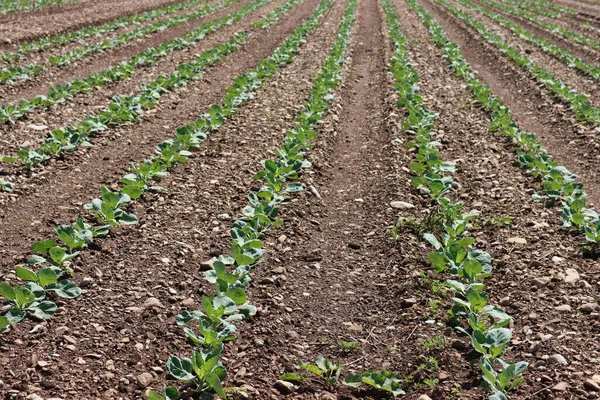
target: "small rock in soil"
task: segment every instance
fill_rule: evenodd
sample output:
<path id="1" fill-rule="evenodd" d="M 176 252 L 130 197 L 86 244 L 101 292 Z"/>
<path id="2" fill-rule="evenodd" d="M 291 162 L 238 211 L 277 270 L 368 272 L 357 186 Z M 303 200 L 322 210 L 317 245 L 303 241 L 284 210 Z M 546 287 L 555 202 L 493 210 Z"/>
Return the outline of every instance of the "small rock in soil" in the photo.
<path id="1" fill-rule="evenodd" d="M 427 395 L 424 394 L 420 396 L 417 400 L 433 400 Z"/>
<path id="2" fill-rule="evenodd" d="M 389 203 L 392 208 L 401 209 L 408 209 L 416 207 L 412 204 L 407 202 L 399 201 L 393 201 Z"/>
<path id="3" fill-rule="evenodd" d="M 41 125 L 31 124 L 26 126 L 27 129 L 38 131 L 42 131 L 48 129 L 48 126 L 44 125 Z"/>
<path id="4" fill-rule="evenodd" d="M 578 271 L 572 268 L 570 268 L 565 271 L 566 277 L 565 275 L 564 282 L 567 283 L 577 283 L 580 279 Z"/>
<path id="5" fill-rule="evenodd" d="M 585 313 L 591 313 L 595 311 L 599 308 L 597 304 L 595 303 L 586 303 L 579 307 L 580 310 Z"/>
<path id="6" fill-rule="evenodd" d="M 555 355 L 550 356 L 547 361 L 550 364 L 567 365 L 567 361 L 562 355 L 558 354 L 553 354 Z"/>
<path id="7" fill-rule="evenodd" d="M 586 379 L 588 380 L 584 381 L 584 388 L 595 392 L 600 391 L 600 385 L 591 379 Z"/>
<path id="8" fill-rule="evenodd" d="M 513 237 L 512 238 L 508 238 L 507 241 L 508 243 L 515 244 L 523 245 L 527 244 L 527 240 L 525 238 Z"/>
<path id="9" fill-rule="evenodd" d="M 418 301 L 414 298 L 405 298 L 407 299 L 403 299 L 401 303 L 402 308 L 409 308 L 416 304 L 417 302 Z"/>
<path id="10" fill-rule="evenodd" d="M 279 380 L 275 382 L 274 387 L 282 394 L 290 394 L 294 392 L 295 388 L 293 384 L 289 382 Z"/>
<path id="11" fill-rule="evenodd" d="M 93 281 L 93 279 L 89 277 L 83 277 L 85 278 L 81 279 L 79 287 L 80 286 L 81 288 L 85 288 L 91 285 Z"/>
<path id="12" fill-rule="evenodd" d="M 200 271 L 208 271 L 214 269 L 214 268 L 213 264 L 215 260 L 214 258 L 207 261 L 201 262 L 200 265 Z"/>
<path id="13" fill-rule="evenodd" d="M 190 298 L 186 298 L 186 299 L 182 301 L 182 305 L 185 307 L 191 307 L 195 306 L 195 303 L 194 299 Z"/>
<path id="14" fill-rule="evenodd" d="M 145 388 L 150 385 L 153 381 L 154 379 L 153 375 L 147 372 L 146 372 L 137 376 L 137 381 L 139 385 L 143 388 Z"/>
<path id="15" fill-rule="evenodd" d="M 550 282 L 551 278 L 549 277 L 541 277 L 539 278 L 535 278 L 533 282 L 537 287 L 541 287 L 545 286 Z"/>
<path id="16" fill-rule="evenodd" d="M 143 307 L 146 308 L 155 307 L 164 308 L 164 307 L 160 301 L 157 298 L 151 297 L 144 302 Z"/>
<path id="17" fill-rule="evenodd" d="M 557 391 L 566 391 L 569 385 L 565 382 L 560 382 L 558 383 L 552 387 L 552 390 Z"/>
<path id="18" fill-rule="evenodd" d="M 27 400 L 42 400 L 44 399 L 36 394 L 32 394 L 26 397 Z"/>
<path id="19" fill-rule="evenodd" d="M 292 330 L 286 332 L 286 337 L 289 339 L 297 339 L 299 336 L 300 335 L 296 332 Z"/>
<path id="20" fill-rule="evenodd" d="M 570 312 L 571 310 L 571 306 L 567 304 L 563 304 L 565 305 L 561 305 L 555 308 L 557 311 L 566 312 Z"/>

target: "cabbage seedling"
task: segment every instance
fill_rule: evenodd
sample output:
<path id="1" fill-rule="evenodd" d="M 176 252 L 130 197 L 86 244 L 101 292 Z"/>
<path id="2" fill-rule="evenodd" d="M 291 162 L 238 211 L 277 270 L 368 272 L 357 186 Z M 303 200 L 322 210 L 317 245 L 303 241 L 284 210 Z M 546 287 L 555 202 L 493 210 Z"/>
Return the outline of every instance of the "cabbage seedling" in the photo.
<path id="1" fill-rule="evenodd" d="M 92 210 L 96 219 L 110 226 L 117 226 L 121 224 L 137 224 L 138 220 L 136 216 L 125 212 L 122 207 L 131 201 L 130 196 L 124 193 L 119 194 L 110 191 L 107 187 L 103 186 L 102 189 L 102 198 L 97 198 L 92 200 L 92 203 L 84 205 L 84 208 Z"/>
<path id="2" fill-rule="evenodd" d="M 395 373 L 388 371 L 382 371 L 376 372 L 370 371 L 366 371 L 361 374 L 350 374 L 345 377 L 342 382 L 345 385 L 357 388 L 363 384 L 368 385 L 378 390 L 392 394 L 394 398 L 405 394 L 401 387 L 402 383 L 402 377 Z"/>

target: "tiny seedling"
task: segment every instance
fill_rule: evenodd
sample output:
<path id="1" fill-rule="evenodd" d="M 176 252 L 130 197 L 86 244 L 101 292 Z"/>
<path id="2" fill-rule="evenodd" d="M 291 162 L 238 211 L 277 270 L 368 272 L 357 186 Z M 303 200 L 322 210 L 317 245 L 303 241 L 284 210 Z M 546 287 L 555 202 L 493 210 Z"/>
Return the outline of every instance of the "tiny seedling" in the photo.
<path id="1" fill-rule="evenodd" d="M 305 363 L 301 361 L 298 362 L 298 366 L 318 377 L 320 381 L 326 389 L 331 390 L 338 384 L 343 367 L 338 363 L 336 363 L 319 355 L 314 364 Z"/>
<path id="2" fill-rule="evenodd" d="M 339 340 L 341 341 L 338 341 L 338 345 L 342 353 L 350 353 L 356 351 L 360 349 L 360 345 L 358 342 L 352 341 L 348 342 L 348 341 Z"/>

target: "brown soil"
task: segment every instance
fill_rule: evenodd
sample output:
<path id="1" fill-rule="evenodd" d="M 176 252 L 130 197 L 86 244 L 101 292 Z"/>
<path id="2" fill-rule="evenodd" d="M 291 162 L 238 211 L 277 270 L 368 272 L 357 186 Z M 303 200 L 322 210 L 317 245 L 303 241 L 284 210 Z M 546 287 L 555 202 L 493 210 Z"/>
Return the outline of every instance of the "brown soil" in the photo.
<path id="1" fill-rule="evenodd" d="M 167 5 L 176 3 L 176 0 L 146 0 L 142 1 L 132 0 L 104 0 L 100 2 L 86 1 L 45 7 L 7 14 L 0 16 L 0 36 L 3 40 L 0 46 L 0 50 L 10 50 L 10 44 L 34 40 L 47 35 L 72 31 L 88 26 L 98 25 L 123 16 L 127 16 Z"/>
<path id="2" fill-rule="evenodd" d="M 231 56 L 224 62 L 206 70 L 201 81 L 194 82 L 179 90 L 162 96 L 158 107 L 146 114 L 141 125 L 124 126 L 110 131 L 94 140 L 95 145 L 87 151 L 79 151 L 63 160 L 56 160 L 33 179 L 28 180 L 18 201 L 9 201 L 12 196 L 6 197 L 1 212 L 2 234 L 31 227 L 33 236 L 49 235 L 54 225 L 49 221 L 73 221 L 81 211 L 81 205 L 98 195 L 100 185 L 111 184 L 118 177 L 123 175 L 123 169 L 133 160 L 140 160 L 153 154 L 155 145 L 171 137 L 174 129 L 192 122 L 211 104 L 219 101 L 232 80 L 272 52 L 275 48 L 315 6 L 316 0 L 307 1 L 268 32 L 256 32 L 242 49 Z M 16 257 L 29 247 L 30 243 L 8 239 L 0 239 L 8 245 L 3 251 L 9 248 Z M 218 32 L 203 44 L 208 49 L 228 39 L 229 32 Z M 31 219 L 18 219 L 10 210 L 18 204 L 32 211 Z M 45 198 L 45 212 L 39 208 L 40 195 L 48 190 L 55 194 Z M 104 165 L 101 171 L 97 165 Z"/>
<path id="3" fill-rule="evenodd" d="M 252 399 L 282 399 L 275 383 L 283 372 L 297 372 L 296 361 L 313 362 L 319 354 L 343 363 L 345 373 L 387 369 L 405 376 L 406 399 L 415 400 L 426 394 L 433 399 L 488 398 L 479 386 L 481 377 L 467 341 L 448 325 L 447 316 L 452 294 L 435 289 L 435 282 L 449 277 L 433 272 L 426 258 L 432 248 L 406 227 L 395 244 L 387 230 L 401 216 L 421 221 L 434 210 L 410 185 L 413 154 L 405 145 L 411 139 L 403 132 L 404 112 L 398 108 L 387 61 L 392 55 L 383 12 L 375 0 L 359 0 L 358 16 L 343 80 L 308 157 L 314 166 L 300 177 L 306 190 L 282 206 L 283 226 L 272 230 L 266 239 L 266 258 L 254 271 L 248 299 L 260 309 L 256 319 L 238 325 L 238 338 L 227 345 L 223 361 L 230 372 L 226 386 L 243 386 Z M 271 157 L 308 97 L 314 77 L 332 45 L 347 1 L 337 1 L 319 29 L 312 33 L 295 58 L 201 146 L 201 150 L 161 182 L 168 194 L 151 194 L 131 205 L 141 224 L 120 228 L 82 253 L 74 264 L 75 278 L 85 289 L 78 300 L 59 302 L 59 312 L 45 323 L 26 321 L 0 336 L 0 397 L 13 398 L 110 399 L 145 399 L 145 392 L 173 382 L 166 381 L 165 362 L 170 355 L 188 356 L 191 350 L 174 318 L 183 309 L 195 308 L 202 296 L 212 291 L 199 270 L 201 263 L 228 250 L 230 221 L 240 215 L 261 160 Z M 540 184 L 514 167 L 514 148 L 503 136 L 488 132 L 487 114 L 469 104 L 470 94 L 450 72 L 423 26 L 402 0 L 394 0 L 402 29 L 411 38 L 409 55 L 416 70 L 425 107 L 438 114 L 432 136 L 442 144 L 442 159 L 456 162 L 455 189 L 449 197 L 463 201 L 465 210 L 479 209 L 481 216 L 471 229 L 478 247 L 493 254 L 494 273 L 485 282 L 491 303 L 500 305 L 515 318 L 512 348 L 506 359 L 530 362 L 524 381 L 510 396 L 511 400 L 598 398 L 588 380 L 599 373 L 600 327 L 597 313 L 584 313 L 579 306 L 597 303 L 599 263 L 577 253 L 583 238 L 560 226 L 560 210 L 532 202 L 531 195 Z M 81 206 L 97 195 L 102 184 L 114 187 L 130 163 L 151 155 L 156 144 L 171 136 L 175 128 L 193 121 L 222 96 L 233 78 L 257 64 L 315 9 L 318 0 L 306 0 L 267 31 L 254 30 L 249 42 L 226 60 L 206 70 L 203 79 L 164 96 L 156 110 L 146 115 L 140 125 L 122 127 L 100 135 L 92 148 L 53 162 L 33 177 L 19 177 L 15 194 L 0 192 L 0 249 L 2 278 L 14 282 L 13 265 L 26 260 L 32 242 L 49 237 L 54 227 L 86 214 Z M 510 106 L 519 125 L 537 135 L 558 162 L 581 174 L 593 203 L 600 204 L 600 182 L 589 165 L 597 153 L 586 154 L 594 134 L 574 121 L 573 115 L 459 21 L 428 0 L 422 0 L 497 96 Z M 229 38 L 284 0 L 269 4 L 247 19 L 210 35 L 190 51 L 176 52 L 127 81 L 78 97 L 72 104 L 47 113 L 36 113 L 9 133 L 26 134 L 22 126 L 32 122 L 55 126 L 105 104 L 111 95 L 133 92 L 140 82 L 173 69 L 175 65 Z M 287 399 L 383 399 L 379 393 L 338 386 L 329 390 L 311 379 L 297 386 Z M 419 340 L 446 339 L 440 350 L 425 350 Z M 419 371 L 429 356 L 438 361 L 440 371 Z M 568 268 L 578 270 L 580 280 L 570 285 L 564 280 Z M 358 342 L 360 349 L 343 353 L 338 342 Z M 549 355 L 564 355 L 568 365 L 551 364 Z M 414 208 L 394 209 L 391 201 L 409 202 Z M 431 389 L 425 384 L 428 377 L 440 379 Z M 510 218 L 510 224 L 491 222 L 490 218 Z M 139 377 L 144 373 L 152 375 L 147 387 Z M 526 245 L 514 245 L 509 238 L 526 239 Z M 553 388 L 559 381 L 568 384 L 563 392 Z M 560 311 L 557 306 L 570 306 L 572 311 Z"/>

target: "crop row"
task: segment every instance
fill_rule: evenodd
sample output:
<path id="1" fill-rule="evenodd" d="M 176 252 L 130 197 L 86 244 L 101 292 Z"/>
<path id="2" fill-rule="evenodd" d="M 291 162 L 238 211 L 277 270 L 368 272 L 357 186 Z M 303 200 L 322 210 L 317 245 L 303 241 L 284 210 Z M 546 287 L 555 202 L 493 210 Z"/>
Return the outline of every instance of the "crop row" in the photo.
<path id="1" fill-rule="evenodd" d="M 201 18 L 221 7 L 213 5 L 208 5 L 194 12 L 180 16 L 175 16 L 165 20 L 160 20 L 148 26 L 140 27 L 128 32 L 122 34 L 113 39 L 106 39 L 96 43 L 83 46 L 59 56 L 49 56 L 48 63 L 52 66 L 61 67 L 69 65 L 73 62 L 83 59 L 87 56 L 124 45 L 134 40 L 139 39 L 148 35 L 178 26 L 189 21 Z M 0 85 L 8 81 L 13 82 L 17 80 L 25 80 L 29 79 L 45 70 L 46 66 L 42 63 L 38 64 L 21 66 L 10 66 L 0 72 Z M 27 73 L 20 72 L 27 69 Z"/>
<path id="2" fill-rule="evenodd" d="M 192 46 L 203 39 L 208 34 L 217 30 L 227 23 L 232 14 L 228 15 L 220 19 L 206 23 L 179 38 L 161 43 L 158 47 L 146 49 L 115 66 L 110 66 L 104 70 L 96 72 L 87 78 L 74 80 L 63 85 L 55 85 L 50 87 L 47 96 L 39 95 L 31 99 L 22 99 L 18 103 L 0 106 L 0 122 L 13 124 L 17 120 L 22 118 L 36 109 L 44 107 L 49 107 L 63 103 L 78 95 L 92 91 L 99 87 L 132 77 L 137 72 L 138 68 L 156 63 L 160 59 L 175 51 L 179 51 Z M 225 0 L 210 6 L 210 12 L 222 9 L 237 3 L 242 0 Z"/>
<path id="3" fill-rule="evenodd" d="M 546 150 L 536 139 L 534 134 L 524 131 L 514 122 L 511 112 L 499 99 L 493 96 L 490 89 L 479 80 L 463 57 L 459 46 L 448 40 L 443 30 L 423 8 L 414 4 L 414 0 L 410 0 L 413 8 L 416 9 L 422 21 L 432 35 L 434 43 L 443 50 L 444 56 L 454 74 L 463 79 L 466 85 L 473 93 L 474 103 L 479 105 L 489 113 L 490 132 L 498 132 L 506 136 L 515 144 L 516 160 L 522 171 L 530 175 L 540 181 L 539 193 L 532 195 L 534 201 L 543 201 L 550 207 L 560 202 L 563 209 L 561 216 L 563 226 L 575 229 L 584 235 L 588 245 L 581 248 L 582 252 L 597 253 L 600 248 L 600 215 L 592 209 L 586 207 L 586 194 L 583 183 L 577 181 L 577 176 L 569 171 L 566 167 L 560 165 L 548 154 Z"/>
<path id="4" fill-rule="evenodd" d="M 135 25 L 167 15 L 175 12 L 193 7 L 206 1 L 207 0 L 189 0 L 182 2 L 119 18 L 98 26 L 86 27 L 76 31 L 64 34 L 60 33 L 52 36 L 44 37 L 35 41 L 24 43 L 15 52 L 4 51 L 0 51 L 0 59 L 7 63 L 11 63 L 15 61 L 24 59 L 26 53 L 39 52 L 49 48 L 58 47 L 73 42 L 79 41 L 92 36 L 100 36 L 131 25 Z"/>
<path id="5" fill-rule="evenodd" d="M 338 29 L 338 38 L 314 83 L 314 88 L 304 110 L 296 120 L 296 126 L 287 132 L 282 148 L 276 149 L 277 159 L 262 161 L 262 170 L 254 177 L 264 184 L 256 191 L 251 191 L 248 196 L 249 204 L 243 210 L 243 216 L 232 224 L 230 253 L 218 257 L 213 264 L 215 269 L 204 273 L 208 282 L 215 285 L 215 296 L 203 296 L 201 311 L 183 311 L 177 318 L 178 323 L 185 326 L 184 332 L 194 347 L 190 358 L 169 357 L 166 370 L 174 377 L 187 385 L 192 384 L 193 392 L 202 397 L 210 398 L 215 394 L 226 399 L 226 393 L 221 384 L 227 375 L 225 367 L 220 360 L 224 344 L 235 339 L 236 328 L 234 323 L 252 317 L 257 309 L 247 303 L 246 288 L 251 281 L 250 272 L 262 259 L 265 252 L 263 238 L 272 227 L 280 225 L 283 221 L 277 219 L 279 205 L 285 201 L 287 195 L 301 191 L 302 185 L 293 181 L 297 180 L 303 169 L 310 167 L 311 163 L 304 159 L 305 151 L 316 134 L 314 128 L 320 121 L 332 98 L 332 92 L 341 80 L 340 68 L 345 58 L 345 50 L 349 42 L 356 11 L 356 0 L 350 0 Z M 152 400 L 177 398 L 178 394 L 174 387 L 164 388 L 162 395 L 154 392 L 148 397 Z M 198 325 L 198 334 L 188 326 L 191 322 Z"/>
<path id="6" fill-rule="evenodd" d="M 543 68 L 537 65 L 524 54 L 505 43 L 502 37 L 487 29 L 484 25 L 473 18 L 467 13 L 455 6 L 443 0 L 435 0 L 436 3 L 444 7 L 468 25 L 476 30 L 482 38 L 492 45 L 498 48 L 498 53 L 506 57 L 516 65 L 531 74 L 534 79 L 545 86 L 550 92 L 570 106 L 575 113 L 577 120 L 586 122 L 594 126 L 595 130 L 600 130 L 600 109 L 592 106 L 587 97 L 570 88 Z"/>
<path id="7" fill-rule="evenodd" d="M 302 3 L 305 0 L 291 0 L 279 6 L 274 10 L 270 12 L 267 16 L 253 25 L 256 29 L 257 28 L 263 29 L 274 23 L 278 22 L 280 16 L 286 13 L 297 5 Z"/>
<path id="8" fill-rule="evenodd" d="M 600 67 L 589 65 L 582 59 L 573 55 L 568 51 L 561 48 L 555 45 L 551 42 L 541 37 L 536 36 L 525 29 L 501 16 L 485 8 L 472 3 L 468 0 L 457 0 L 457 2 L 468 8 L 488 17 L 502 26 L 512 31 L 520 38 L 534 45 L 539 48 L 544 52 L 562 61 L 567 67 L 576 69 L 600 82 Z"/>
<path id="9" fill-rule="evenodd" d="M 52 159 L 66 152 L 74 152 L 80 145 L 90 146 L 92 136 L 111 127 L 140 122 L 140 116 L 145 112 L 155 107 L 162 95 L 179 88 L 191 81 L 201 77 L 201 72 L 205 66 L 214 64 L 213 60 L 204 53 L 192 61 L 179 64 L 174 72 L 167 75 L 160 75 L 154 81 L 141 83 L 141 92 L 131 95 L 125 95 L 115 96 L 107 107 L 95 114 L 88 114 L 80 121 L 75 122 L 71 125 L 53 130 L 37 150 L 21 148 L 16 157 L 3 157 L 3 162 L 20 162 L 28 170 Z M 246 5 L 236 12 L 222 18 L 203 25 L 204 32 L 213 31 L 237 21 L 273 0 L 257 0 Z M 240 40 L 245 40 L 246 35 L 240 35 Z M 217 54 L 217 58 L 221 56 Z"/>
<path id="10" fill-rule="evenodd" d="M 470 338 L 473 349 L 480 354 L 479 364 L 486 388 L 492 392 L 490 399 L 497 400 L 506 399 L 506 393 L 517 386 L 528 364 L 524 362 L 510 363 L 501 358 L 506 352 L 512 336 L 511 324 L 514 320 L 501 309 L 489 304 L 482 280 L 492 273 L 492 255 L 474 247 L 475 239 L 468 234 L 470 220 L 479 214 L 475 212 L 462 213 L 462 203 L 453 201 L 445 196 L 452 190 L 453 179 L 446 174 L 455 171 L 455 164 L 442 161 L 438 149 L 442 144 L 433 140 L 430 133 L 434 126 L 435 113 L 423 108 L 423 100 L 419 95 L 418 76 L 407 55 L 408 38 L 400 30 L 398 18 L 389 0 L 383 0 L 391 39 L 396 51 L 390 62 L 390 70 L 393 74 L 399 98 L 396 105 L 405 109 L 407 118 L 403 126 L 407 134 L 414 138 L 407 145 L 415 150 L 415 161 L 409 166 L 415 174 L 411 183 L 421 194 L 429 197 L 437 209 L 432 217 L 434 231 L 426 233 L 422 236 L 436 249 L 427 256 L 437 273 L 449 272 L 452 278 L 445 283 L 457 293 L 450 314 L 451 320 L 458 325 L 456 329 Z"/>
<path id="11" fill-rule="evenodd" d="M 73 283 L 65 279 L 74 273 L 69 266 L 74 259 L 97 238 L 106 237 L 114 226 L 137 224 L 138 220 L 135 215 L 127 212 L 127 207 L 132 201 L 141 198 L 146 191 L 163 191 L 167 189 L 151 184 L 170 174 L 169 170 L 181 163 L 185 163 L 193 150 L 197 149 L 208 133 L 218 129 L 224 122 L 228 115 L 220 105 L 211 105 L 207 114 L 203 114 L 196 122 L 178 129 L 172 140 L 167 140 L 157 145 L 155 151 L 157 155 L 131 167 L 131 172 L 121 178 L 121 189 L 114 193 L 104 186 L 101 191 L 101 196 L 84 205 L 84 209 L 89 209 L 96 223 L 90 224 L 79 218 L 71 225 L 61 225 L 55 229 L 57 239 L 50 239 L 34 243 L 32 249 L 34 253 L 27 262 L 29 267 L 43 267 L 37 273 L 21 266 L 16 267 L 17 276 L 22 280 L 33 281 L 37 286 L 30 283 L 14 288 L 7 282 L 3 282 L 0 287 L 5 289 L 0 294 L 8 304 L 5 308 L 9 312 L 0 317 L 0 333 L 9 326 L 22 320 L 11 315 L 28 316 L 40 319 L 48 319 L 54 312 L 57 307 L 49 308 L 45 314 L 36 311 L 39 300 L 24 303 L 10 292 L 8 286 L 14 292 L 24 293 L 27 300 L 33 300 L 28 292 L 34 293 L 41 298 L 43 291 L 56 291 L 60 296 L 64 292 L 55 290 L 55 284 L 41 279 L 33 280 L 34 275 L 50 275 L 44 270 L 49 269 L 56 274 L 61 289 L 65 289 L 67 294 L 76 297 L 80 292 Z M 256 73 L 251 72 L 236 79 L 235 83 L 229 88 L 224 103 L 232 113 L 237 111 L 236 107 L 252 97 L 252 93 L 262 84 L 255 80 Z M 206 66 L 216 63 L 237 49 L 238 45 L 246 40 L 248 34 L 240 33 L 233 39 L 205 52 L 197 58 Z M 279 53 L 274 54 L 274 62 L 286 63 L 291 56 L 286 51 L 295 51 L 300 42 L 287 40 L 287 47 L 281 46 Z M 263 67 L 261 80 L 273 75 L 272 65 L 261 64 Z"/>
<path id="12" fill-rule="evenodd" d="M 50 5 L 56 5 L 64 3 L 72 3 L 77 2 L 82 0 L 4 0 L 0 5 L 0 14 L 5 14 L 7 13 L 20 11 L 35 8 L 39 8 Z"/>
<path id="13" fill-rule="evenodd" d="M 578 44 L 585 46 L 590 46 L 600 51 L 600 42 L 596 41 L 585 35 L 582 35 L 575 32 L 568 28 L 564 28 L 555 24 L 542 19 L 533 14 L 490 0 L 479 0 L 483 3 L 508 13 L 522 18 L 547 29 L 551 32 L 562 36 L 573 41 Z"/>
<path id="14" fill-rule="evenodd" d="M 48 60 L 49 64 L 53 66 L 63 67 L 90 55 L 103 52 L 106 50 L 122 46 L 132 41 L 145 37 L 154 33 L 173 28 L 181 25 L 187 22 L 202 18 L 213 10 L 212 6 L 208 5 L 191 13 L 179 16 L 175 16 L 164 20 L 160 20 L 148 26 L 140 27 L 129 32 L 123 33 L 112 39 L 106 39 L 97 43 L 87 45 L 75 50 L 70 51 L 60 56 L 51 56 Z"/>
<path id="15" fill-rule="evenodd" d="M 9 312 L 0 317 L 0 332 L 10 325 L 18 323 L 27 315 L 42 319 L 48 319 L 56 309 L 55 303 L 44 302 L 37 303 L 46 296 L 46 292 L 54 289 L 57 284 L 73 287 L 73 283 L 62 279 L 72 275 L 72 271 L 65 267 L 79 255 L 79 251 L 87 246 L 97 237 L 105 237 L 109 232 L 110 227 L 126 224 L 136 224 L 137 220 L 136 216 L 126 212 L 124 207 L 133 198 L 137 198 L 149 187 L 145 185 L 149 177 L 160 175 L 163 171 L 157 168 L 160 165 L 171 165 L 178 161 L 177 154 L 173 151 L 172 146 L 167 145 L 161 148 L 162 163 L 141 164 L 139 168 L 133 168 L 133 174 L 124 177 L 126 185 L 121 193 L 114 193 L 103 187 L 101 198 L 95 199 L 84 207 L 91 210 L 96 220 L 101 222 L 102 226 L 92 226 L 79 219 L 71 226 L 60 226 L 54 230 L 63 247 L 59 246 L 55 240 L 47 240 L 35 243 L 32 248 L 34 255 L 30 257 L 27 263 L 30 267 L 44 267 L 36 273 L 19 265 L 16 269 L 16 274 L 22 281 L 31 281 L 14 289 L 6 282 L 1 282 L 0 295 L 8 301 Z M 205 52 L 197 60 L 198 71 L 209 65 L 214 64 L 236 49 L 238 44 L 246 39 L 247 35 L 239 35 L 230 41 Z M 45 314 L 41 314 L 38 310 L 40 304 L 46 304 Z M 151 189 L 159 190 L 155 186 Z M 11 294 L 11 289 L 16 295 Z"/>
<path id="16" fill-rule="evenodd" d="M 528 0 L 524 1 L 508 0 L 500 0 L 504 3 L 521 8 L 527 11 L 538 13 L 538 14 L 552 18 L 560 18 L 562 14 L 571 15 L 578 15 L 577 11 L 571 8 L 543 0 Z"/>

